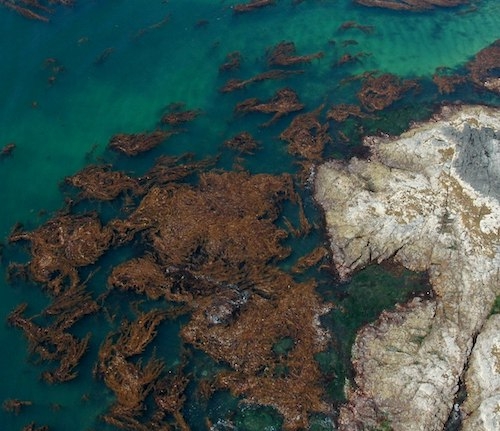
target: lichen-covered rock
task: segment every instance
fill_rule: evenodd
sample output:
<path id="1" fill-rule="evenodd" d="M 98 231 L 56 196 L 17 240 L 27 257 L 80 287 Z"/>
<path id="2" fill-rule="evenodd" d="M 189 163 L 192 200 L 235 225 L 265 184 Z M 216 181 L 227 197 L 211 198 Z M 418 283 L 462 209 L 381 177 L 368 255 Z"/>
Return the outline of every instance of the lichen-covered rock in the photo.
<path id="1" fill-rule="evenodd" d="M 468 397 L 462 407 L 463 412 L 466 416 L 462 427 L 462 431 L 495 431 L 500 429 L 500 314 L 495 314 L 488 319 L 477 339 L 470 357 L 469 365 L 465 379 Z"/>
<path id="2" fill-rule="evenodd" d="M 348 163 L 333 161 L 319 167 L 316 174 L 316 198 L 324 209 L 335 264 L 341 277 L 346 278 L 354 271 L 374 261 L 379 262 L 391 258 L 412 270 L 427 271 L 436 299 L 414 301 L 390 313 L 383 313 L 379 320 L 360 331 L 353 349 L 356 389 L 350 392 L 348 404 L 341 410 L 340 427 L 344 430 L 361 430 L 365 427 L 389 422 L 394 430 L 415 431 L 442 430 L 452 408 L 459 381 L 476 335 L 486 319 L 500 287 L 498 282 L 500 211 L 498 184 L 500 180 L 500 111 L 477 106 L 444 108 L 440 115 L 427 123 L 415 126 L 398 138 L 367 138 L 366 143 L 373 150 L 370 160 L 353 159 Z"/>

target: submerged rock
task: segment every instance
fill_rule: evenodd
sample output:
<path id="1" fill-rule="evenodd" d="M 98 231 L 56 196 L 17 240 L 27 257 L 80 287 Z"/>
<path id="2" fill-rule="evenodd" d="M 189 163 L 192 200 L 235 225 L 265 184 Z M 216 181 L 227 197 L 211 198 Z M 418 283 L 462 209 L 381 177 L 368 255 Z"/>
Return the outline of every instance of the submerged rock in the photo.
<path id="1" fill-rule="evenodd" d="M 475 106 L 471 107 L 448 107 L 428 123 L 417 125 L 398 138 L 380 137 L 367 138 L 365 144 L 371 147 L 372 155 L 369 160 L 352 159 L 347 163 L 333 161 L 319 167 L 316 174 L 316 198 L 324 209 L 335 264 L 341 278 L 347 278 L 356 270 L 370 263 L 391 259 L 412 270 L 427 271 L 435 294 L 433 300 L 416 299 L 392 312 L 386 312 L 374 323 L 362 329 L 358 335 L 352 352 L 356 387 L 348 392 L 349 402 L 341 409 L 339 425 L 342 430 L 361 430 L 368 426 L 390 425 L 394 430 L 423 431 L 442 430 L 452 408 L 459 381 L 473 344 L 474 338 L 480 330 L 500 289 L 498 281 L 500 212 L 498 188 L 500 177 L 500 110 Z"/>

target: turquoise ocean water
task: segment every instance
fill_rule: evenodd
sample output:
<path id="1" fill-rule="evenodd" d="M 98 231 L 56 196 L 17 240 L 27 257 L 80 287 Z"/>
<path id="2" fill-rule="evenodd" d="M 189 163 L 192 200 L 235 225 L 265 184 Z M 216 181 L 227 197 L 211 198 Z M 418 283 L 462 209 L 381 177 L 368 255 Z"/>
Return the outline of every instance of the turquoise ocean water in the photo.
<path id="1" fill-rule="evenodd" d="M 230 7 L 235 1 L 191 0 L 150 1 L 136 0 L 86 1 L 67 8 L 55 8 L 49 23 L 29 21 L 7 9 L 0 8 L 1 37 L 0 42 L 0 147 L 11 142 L 17 145 L 11 157 L 0 159 L 0 241 L 4 241 L 15 222 L 21 221 L 28 229 L 37 226 L 64 203 L 58 183 L 90 162 L 102 158 L 126 170 L 141 174 L 160 154 L 179 154 L 190 150 L 200 157 L 217 154 L 224 140 L 246 129 L 262 143 L 262 149 L 245 163 L 252 172 L 294 172 L 296 168 L 277 135 L 289 124 L 290 118 L 282 119 L 267 129 L 258 126 L 269 118 L 263 115 L 234 116 L 234 104 L 249 97 L 270 98 L 276 89 L 288 86 L 294 89 L 310 111 L 321 104 L 355 103 L 355 84 L 342 85 L 341 80 L 366 71 L 376 70 L 422 80 L 422 92 L 397 102 L 390 110 L 364 125 L 366 131 L 398 133 L 413 120 L 423 120 L 442 101 L 484 102 L 500 106 L 500 100 L 467 84 L 449 98 L 440 96 L 430 80 L 436 68 L 444 65 L 460 73 L 475 53 L 500 38 L 500 3 L 496 0 L 479 0 L 472 11 L 469 6 L 418 13 L 388 11 L 361 7 L 348 0 L 306 0 L 295 5 L 291 0 L 278 0 L 276 6 L 236 16 Z M 20 331 L 0 324 L 0 401 L 10 398 L 28 399 L 34 402 L 18 416 L 0 409 L 0 430 L 19 430 L 30 421 L 49 425 L 51 430 L 82 431 L 108 429 L 98 418 L 113 401 L 111 392 L 92 378 L 93 359 L 104 334 L 109 330 L 103 317 L 90 317 L 75 331 L 95 333 L 90 350 L 80 367 L 79 377 L 68 384 L 49 386 L 38 378 L 45 365 L 35 364 L 26 351 L 26 342 Z M 328 277 L 321 282 L 320 291 L 326 298 L 342 302 L 347 313 L 334 312 L 325 319 L 325 324 L 335 330 L 339 340 L 336 348 L 319 357 L 324 371 L 337 377 L 328 389 L 334 403 L 342 400 L 341 389 L 348 372 L 348 351 L 355 329 L 414 290 L 425 288 L 424 277 L 405 273 L 398 276 L 375 266 L 362 272 L 349 283 L 340 285 Z M 183 101 L 188 108 L 202 109 L 202 114 L 181 133 L 143 157 L 127 161 L 105 150 L 110 137 L 117 132 L 135 133 L 155 129 L 167 104 Z M 205 406 L 188 397 L 185 415 L 193 430 L 204 429 L 205 415 L 215 423 L 230 420 L 240 430 L 280 429 L 280 418 L 273 410 L 242 406 L 227 394 L 218 394 Z M 283 40 L 294 41 L 299 55 L 323 51 L 324 57 L 300 68 L 305 72 L 284 80 L 252 84 L 247 89 L 224 95 L 218 91 L 230 77 L 247 78 L 266 70 L 266 50 Z M 38 287 L 28 284 L 10 285 L 0 278 L 0 314 L 2 321 L 19 302 L 29 302 L 28 314 L 36 314 L 49 301 Z M 162 325 L 156 343 L 168 366 L 174 367 L 179 361 L 181 320 Z M 196 354 L 189 365 L 195 378 L 208 375 L 218 366 L 202 354 Z M 348 145 L 335 140 L 326 150 L 328 157 L 348 157 L 360 142 L 353 139 Z M 238 71 L 222 74 L 217 69 L 231 51 L 240 51 L 244 59 Z M 319 230 L 305 243 L 295 244 L 297 256 L 324 240 Z M 21 248 L 5 247 L 3 267 L 11 260 L 27 259 Z M 358 29 L 338 30 L 341 23 L 352 20 L 375 27 L 369 34 Z M 359 62 L 338 67 L 334 64 L 346 53 L 366 53 Z M 318 418 L 314 429 L 335 429 L 326 418 Z M 95 292 L 102 291 L 105 280 L 95 279 Z M 103 265 L 124 257 L 107 256 Z M 305 201 L 310 201 L 310 191 L 304 190 Z M 311 205 L 310 216 L 320 218 Z M 348 122 L 346 131 L 358 125 Z M 167 18 L 165 25 L 154 26 Z"/>

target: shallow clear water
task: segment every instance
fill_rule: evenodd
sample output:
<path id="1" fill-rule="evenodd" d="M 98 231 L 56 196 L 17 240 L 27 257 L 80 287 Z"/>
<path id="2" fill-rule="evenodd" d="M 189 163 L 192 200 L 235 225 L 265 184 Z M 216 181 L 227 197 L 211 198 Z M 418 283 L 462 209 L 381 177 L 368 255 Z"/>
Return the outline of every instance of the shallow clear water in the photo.
<path id="1" fill-rule="evenodd" d="M 159 1 L 113 0 L 107 2 L 79 1 L 73 8 L 57 8 L 49 23 L 30 22 L 2 7 L 0 17 L 3 35 L 0 39 L 0 147 L 10 142 L 17 144 L 12 157 L 0 159 L 0 182 L 2 202 L 0 213 L 0 238 L 5 238 L 17 220 L 32 228 L 46 218 L 40 211 L 51 213 L 63 205 L 58 183 L 90 161 L 102 156 L 122 168 L 137 173 L 144 171 L 158 155 L 192 151 L 201 157 L 217 153 L 223 141 L 238 132 L 248 129 L 262 143 L 262 149 L 245 164 L 253 172 L 292 172 L 296 169 L 278 135 L 289 123 L 288 117 L 267 128 L 257 127 L 269 117 L 262 115 L 234 116 L 234 104 L 248 97 L 269 98 L 278 87 L 291 86 L 310 111 L 320 105 L 355 101 L 355 85 L 340 85 L 342 79 L 371 69 L 424 80 L 422 93 L 401 101 L 378 120 L 365 123 L 365 130 L 398 133 L 412 120 L 424 119 L 441 99 L 429 80 L 437 67 L 446 66 L 460 71 L 475 53 L 500 37 L 500 3 L 496 0 L 481 0 L 474 12 L 466 13 L 468 6 L 414 14 L 358 7 L 349 0 L 308 0 L 294 6 L 290 0 L 279 0 L 276 6 L 236 17 L 229 6 L 235 1 L 190 0 L 163 2 Z M 98 419 L 112 401 L 112 394 L 92 378 L 93 358 L 109 325 L 102 317 L 90 317 L 79 331 L 94 333 L 91 350 L 81 366 L 79 378 L 67 384 L 50 386 L 38 379 L 43 366 L 30 363 L 23 334 L 4 325 L 0 327 L 0 401 L 7 398 L 31 399 L 35 403 L 18 416 L 0 410 L 0 429 L 16 430 L 33 420 L 57 430 L 107 429 Z M 377 316 L 363 308 L 352 288 L 368 285 L 378 298 L 369 304 L 377 312 L 404 298 L 397 289 L 403 284 L 410 293 L 415 286 L 380 269 L 369 269 L 347 286 L 337 286 L 331 278 L 322 279 L 321 292 L 345 303 L 350 313 L 348 317 L 333 312 L 323 323 L 341 333 L 341 349 L 322 358 L 326 371 L 341 375 L 328 391 L 338 400 L 344 374 L 348 377 L 347 355 L 355 328 Z M 147 155 L 130 162 L 120 159 L 104 150 L 113 133 L 154 130 L 167 104 L 182 101 L 189 108 L 200 108 L 204 113 L 183 132 Z M 300 68 L 305 72 L 285 80 L 252 84 L 245 90 L 223 95 L 219 90 L 229 77 L 247 78 L 266 70 L 265 50 L 283 40 L 294 41 L 299 55 L 322 51 L 326 56 Z M 188 402 L 186 417 L 194 429 L 204 429 L 204 415 L 222 423 L 230 416 L 239 429 L 279 429 L 280 419 L 271 411 L 238 407 L 236 401 L 224 393 L 206 406 Z M 29 302 L 32 315 L 41 310 L 48 299 L 33 285 L 9 285 L 0 280 L 0 315 L 3 319 L 20 302 Z M 174 321 L 161 328 L 157 344 L 170 367 L 178 361 L 180 341 L 177 333 L 183 321 Z M 482 101 L 499 105 L 499 99 L 466 86 L 449 100 Z M 240 71 L 219 75 L 218 67 L 231 51 L 240 51 L 244 59 Z M 191 366 L 200 375 L 212 374 L 216 365 L 201 353 Z M 348 144 L 332 143 L 326 154 L 343 158 L 353 152 L 358 142 Z M 344 53 L 367 53 L 359 62 L 338 67 L 334 65 Z M 357 29 L 339 30 L 341 23 L 352 20 L 375 28 L 369 35 Z M 320 231 L 307 242 L 294 245 L 297 256 L 324 239 Z M 23 251 L 8 249 L 3 257 L 5 265 L 11 259 L 23 259 Z M 330 429 L 326 418 L 317 418 L 314 429 Z M 109 262 L 125 260 L 125 255 L 107 257 Z M 171 14 L 166 25 L 151 27 Z M 356 40 L 357 45 L 342 46 L 346 40 Z M 201 20 L 208 20 L 208 25 L 196 25 Z M 311 205 L 309 211 L 318 218 Z"/>

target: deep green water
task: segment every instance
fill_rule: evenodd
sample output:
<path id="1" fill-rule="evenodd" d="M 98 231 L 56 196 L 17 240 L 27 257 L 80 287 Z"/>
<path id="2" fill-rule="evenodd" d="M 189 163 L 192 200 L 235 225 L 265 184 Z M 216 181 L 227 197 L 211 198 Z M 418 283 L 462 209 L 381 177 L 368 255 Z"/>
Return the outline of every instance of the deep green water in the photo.
<path id="1" fill-rule="evenodd" d="M 307 0 L 294 6 L 291 0 L 279 0 L 276 6 L 236 17 L 229 8 L 236 1 L 190 0 L 150 1 L 140 0 L 78 1 L 74 8 L 57 8 L 49 24 L 28 21 L 6 9 L 0 9 L 1 36 L 0 41 L 0 147 L 11 141 L 17 145 L 11 158 L 0 159 L 0 238 L 5 238 L 15 222 L 20 221 L 29 228 L 39 225 L 46 216 L 63 205 L 58 183 L 91 161 L 101 157 L 121 168 L 140 174 L 161 154 L 178 154 L 191 150 L 201 157 L 217 153 L 223 141 L 240 131 L 249 130 L 262 144 L 262 149 L 245 163 L 252 172 L 295 172 L 294 162 L 277 136 L 290 123 L 288 117 L 265 129 L 257 127 L 269 117 L 262 115 L 233 116 L 234 104 L 248 97 L 269 98 L 278 87 L 291 86 L 310 111 L 323 103 L 355 102 L 356 84 L 340 85 L 341 79 L 370 70 L 395 73 L 402 77 L 422 79 L 422 91 L 398 102 L 388 112 L 364 124 L 365 131 L 398 133 L 413 120 L 424 120 L 442 99 L 430 81 L 436 67 L 447 66 L 462 74 L 465 63 L 477 52 L 500 37 L 500 3 L 496 0 L 477 0 L 477 9 L 467 14 L 468 6 L 414 14 L 356 7 L 350 0 Z M 19 430 L 30 421 L 48 425 L 55 431 L 107 429 L 98 419 L 113 399 L 102 383 L 92 379 L 93 361 L 102 337 L 111 328 L 102 316 L 89 317 L 75 331 L 93 332 L 92 345 L 79 370 L 79 378 L 67 384 L 49 386 L 38 378 L 45 365 L 34 364 L 27 354 L 26 343 L 20 331 L 0 325 L 0 401 L 9 398 L 29 399 L 35 403 L 18 416 L 0 410 L 0 430 Z M 341 285 L 324 273 L 320 280 L 320 293 L 344 306 L 325 317 L 324 324 L 338 335 L 335 345 L 319 358 L 324 373 L 332 378 L 327 390 L 334 402 L 341 401 L 344 378 L 349 378 L 348 353 L 355 329 L 376 317 L 378 313 L 420 288 L 425 290 L 424 276 L 407 274 L 396 277 L 383 268 L 373 267 L 359 273 L 350 283 Z M 139 132 L 155 128 L 166 105 L 182 100 L 188 108 L 200 108 L 204 113 L 181 133 L 147 155 L 134 160 L 124 160 L 105 151 L 109 137 L 118 132 Z M 231 420 L 238 430 L 279 429 L 280 418 L 269 409 L 238 405 L 228 394 L 217 394 L 206 406 L 189 397 L 185 414 L 193 430 L 204 429 L 204 416 L 209 416 L 214 423 Z M 245 90 L 223 95 L 218 90 L 229 77 L 246 78 L 266 70 L 265 50 L 283 40 L 294 41 L 299 55 L 323 50 L 325 57 L 303 67 L 304 73 L 285 80 L 253 84 Z M 28 314 L 37 314 L 49 300 L 33 285 L 8 285 L 0 279 L 0 314 L 2 321 L 19 302 L 29 302 Z M 183 319 L 162 326 L 157 339 L 158 352 L 173 369 L 179 362 L 180 341 L 177 333 Z M 347 122 L 344 129 L 354 137 L 349 145 L 335 141 L 326 150 L 327 156 L 347 157 L 357 151 L 357 122 Z M 466 85 L 448 100 L 500 104 L 499 99 Z M 218 366 L 201 353 L 195 355 L 189 366 L 197 379 L 209 376 Z M 240 51 L 244 58 L 240 71 L 219 75 L 218 68 L 230 51 Z M 319 230 L 306 241 L 293 244 L 295 258 L 325 239 Z M 333 66 L 343 53 L 369 52 L 360 62 L 340 67 Z M 340 24 L 351 19 L 376 28 L 372 35 L 356 29 L 338 31 Z M 105 257 L 102 266 L 120 261 L 136 252 L 132 249 Z M 6 248 L 2 262 L 26 258 L 21 249 Z M 329 418 L 317 417 L 311 430 L 333 429 Z M 137 34 L 170 14 L 170 20 L 165 26 Z M 96 293 L 102 291 L 106 277 L 92 281 Z M 51 85 L 53 63 L 64 67 Z M 116 297 L 117 306 L 127 309 L 126 297 Z M 308 215 L 320 221 L 318 213 L 309 204 Z M 342 41 L 354 39 L 359 44 L 343 47 Z M 110 55 L 102 62 L 97 59 L 109 48 Z M 304 190 L 305 201 L 310 201 L 310 190 Z M 199 20 L 208 20 L 208 25 L 196 26 Z"/>

